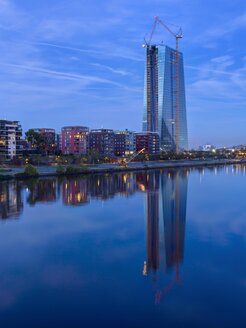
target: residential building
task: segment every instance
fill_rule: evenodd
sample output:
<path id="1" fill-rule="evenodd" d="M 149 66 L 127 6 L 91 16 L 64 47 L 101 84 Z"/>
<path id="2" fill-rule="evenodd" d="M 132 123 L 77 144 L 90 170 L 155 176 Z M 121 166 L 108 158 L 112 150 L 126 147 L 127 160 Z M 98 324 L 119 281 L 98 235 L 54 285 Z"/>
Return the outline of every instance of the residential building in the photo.
<path id="1" fill-rule="evenodd" d="M 160 137 L 160 145 L 161 149 L 174 151 L 185 150 L 188 148 L 188 142 L 185 93 L 184 71 L 183 62 L 183 55 L 180 51 L 178 54 L 178 72 L 176 72 L 176 50 L 175 50 L 164 45 L 146 45 L 146 60 L 145 75 L 144 98 L 143 131 L 158 132 Z M 178 135 L 176 139 L 176 129 L 178 133 Z M 178 84 L 176 82 L 178 76 Z M 178 100 L 177 97 L 177 91 L 178 93 Z M 176 113 L 178 114 L 176 118 Z"/>
<path id="2" fill-rule="evenodd" d="M 0 120 L 0 159 L 4 160 L 7 159 L 11 159 L 16 156 L 20 156 L 22 153 L 20 142 L 22 135 L 22 130 L 21 126 L 18 121 Z"/>
<path id="3" fill-rule="evenodd" d="M 89 147 L 90 151 L 97 151 L 100 155 L 107 156 L 113 156 L 114 154 L 114 131 L 110 129 L 94 129 L 90 131 L 89 136 Z"/>
<path id="4" fill-rule="evenodd" d="M 140 132 L 135 134 L 136 138 L 136 152 L 138 152 L 143 149 L 144 149 L 143 153 L 150 154 L 158 154 L 160 151 L 160 142 L 159 134 L 156 132 Z"/>
<path id="5" fill-rule="evenodd" d="M 202 146 L 202 151 L 205 151 L 210 152 L 215 150 L 215 147 L 213 145 L 209 144 L 204 144 L 206 145 Z"/>
<path id="6" fill-rule="evenodd" d="M 61 141 L 62 145 L 61 146 L 62 154 L 66 155 L 71 154 L 86 154 L 88 149 L 88 141 L 89 129 L 88 127 L 80 126 L 67 126 L 62 128 L 61 139 L 63 140 Z"/>
<path id="7" fill-rule="evenodd" d="M 114 138 L 114 151 L 116 156 L 127 156 L 132 155 L 135 151 L 136 146 L 136 142 L 135 133 L 131 131 L 126 130 L 124 131 L 115 131 Z"/>

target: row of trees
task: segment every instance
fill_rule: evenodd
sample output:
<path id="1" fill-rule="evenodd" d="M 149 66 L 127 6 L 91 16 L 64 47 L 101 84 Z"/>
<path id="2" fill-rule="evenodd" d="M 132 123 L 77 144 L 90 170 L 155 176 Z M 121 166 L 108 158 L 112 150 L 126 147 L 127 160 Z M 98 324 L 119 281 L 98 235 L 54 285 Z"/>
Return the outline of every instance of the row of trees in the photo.
<path id="1" fill-rule="evenodd" d="M 32 128 L 25 133 L 26 139 L 32 146 L 34 150 L 35 150 L 39 153 L 45 155 L 52 154 L 54 153 L 56 149 L 55 140 L 55 136 L 51 134 L 45 134 L 45 135 L 35 132 Z"/>
<path id="2" fill-rule="evenodd" d="M 14 158 L 9 164 L 18 165 L 28 164 L 39 165 L 49 165 L 53 164 L 60 165 L 87 165 L 105 163 L 119 163 L 122 161 L 122 157 L 104 156 L 100 155 L 98 151 L 94 150 L 90 150 L 87 155 L 59 155 L 61 154 L 51 156 L 47 155 L 34 155 L 28 154 L 24 155 L 22 159 Z M 239 158 L 239 151 L 232 152 L 224 149 L 219 151 L 214 152 L 194 151 L 189 151 L 178 154 L 171 152 L 162 152 L 159 154 L 154 155 L 146 154 L 139 154 L 133 161 L 147 161 L 170 160 L 177 160 L 200 159 L 206 159 L 235 158 Z"/>

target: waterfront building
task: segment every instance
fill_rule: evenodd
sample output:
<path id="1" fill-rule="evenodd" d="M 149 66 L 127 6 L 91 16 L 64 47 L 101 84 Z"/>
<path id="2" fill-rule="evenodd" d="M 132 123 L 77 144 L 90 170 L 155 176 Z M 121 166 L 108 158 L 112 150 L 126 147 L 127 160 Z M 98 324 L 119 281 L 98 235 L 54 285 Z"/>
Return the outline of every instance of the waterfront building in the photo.
<path id="1" fill-rule="evenodd" d="M 160 147 L 164 150 L 186 150 L 188 146 L 187 124 L 186 111 L 185 86 L 184 78 L 183 55 L 180 51 L 178 57 L 178 85 L 176 82 L 176 52 L 175 50 L 164 45 L 146 45 L 146 61 L 145 74 L 144 97 L 143 130 L 144 131 L 158 132 L 160 137 Z M 178 91 L 178 117 L 176 121 L 176 94 Z M 178 129 L 178 145 L 176 145 L 176 122 L 178 121 L 177 131 Z"/>
<path id="2" fill-rule="evenodd" d="M 134 154 L 136 146 L 136 138 L 135 133 L 131 131 L 126 130 L 124 131 L 115 131 L 114 138 L 114 147 L 115 155 L 118 156 L 128 156 Z"/>
<path id="3" fill-rule="evenodd" d="M 136 139 L 136 152 L 138 152 L 143 149 L 144 149 L 143 153 L 148 154 L 159 154 L 160 150 L 159 134 L 155 132 L 138 132 L 140 133 L 135 133 Z"/>
<path id="4" fill-rule="evenodd" d="M 99 155 L 108 156 L 113 156 L 114 154 L 114 139 L 115 141 L 114 135 L 115 135 L 113 130 L 109 129 L 94 129 L 90 131 L 89 136 L 89 149 L 92 151 L 97 151 Z"/>
<path id="5" fill-rule="evenodd" d="M 0 120 L 0 160 L 12 159 L 16 156 L 20 156 L 22 153 L 22 148 L 20 144 L 20 142 L 22 135 L 22 129 L 20 124 L 19 121 Z"/>
<path id="6" fill-rule="evenodd" d="M 24 153 L 24 152 L 28 151 L 29 145 L 26 139 L 21 138 L 19 142 L 21 151 Z"/>
<path id="7" fill-rule="evenodd" d="M 201 147 L 202 152 L 203 151 L 210 152 L 215 150 L 215 147 L 213 145 L 209 144 L 205 144 L 205 145 Z"/>
<path id="8" fill-rule="evenodd" d="M 61 139 L 63 140 L 61 141 L 62 147 L 62 153 L 63 155 L 76 154 L 86 154 L 88 149 L 88 141 L 89 129 L 88 127 L 80 126 L 67 126 L 62 128 Z"/>

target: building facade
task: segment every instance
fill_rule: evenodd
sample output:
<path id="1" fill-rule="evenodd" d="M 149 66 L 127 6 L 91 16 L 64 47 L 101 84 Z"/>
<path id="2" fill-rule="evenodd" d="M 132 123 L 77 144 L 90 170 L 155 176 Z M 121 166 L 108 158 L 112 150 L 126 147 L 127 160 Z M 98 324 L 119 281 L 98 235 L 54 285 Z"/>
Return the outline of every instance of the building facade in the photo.
<path id="1" fill-rule="evenodd" d="M 21 126 L 18 121 L 17 121 L 0 120 L 0 159 L 4 160 L 13 158 L 16 156 L 20 156 L 22 153 L 22 148 L 20 144 L 20 142 L 22 135 L 22 130 Z"/>
<path id="2" fill-rule="evenodd" d="M 136 138 L 135 133 L 131 131 L 126 130 L 124 131 L 115 131 L 114 140 L 114 151 L 116 156 L 129 156 L 133 154 L 134 154 L 136 147 Z"/>
<path id="3" fill-rule="evenodd" d="M 143 149 L 144 149 L 143 153 L 148 154 L 159 154 L 160 150 L 160 141 L 159 134 L 156 132 L 140 132 L 135 134 L 136 140 L 136 152 L 138 152 Z"/>
<path id="4" fill-rule="evenodd" d="M 62 153 L 63 155 L 76 154 L 86 154 L 88 149 L 88 141 L 89 129 L 88 127 L 78 126 L 68 126 L 62 128 L 61 139 L 61 147 Z"/>
<path id="5" fill-rule="evenodd" d="M 89 136 L 89 147 L 90 151 L 95 151 L 104 156 L 113 156 L 114 154 L 114 131 L 110 129 L 95 129 L 90 131 Z"/>
<path id="6" fill-rule="evenodd" d="M 164 45 L 146 45 L 146 61 L 145 74 L 144 97 L 143 130 L 144 131 L 158 132 L 160 137 L 160 145 L 161 149 L 174 151 L 178 149 L 181 151 L 188 149 L 188 136 L 187 129 L 186 106 L 184 74 L 183 59 L 183 54 L 179 52 L 178 57 L 178 85 L 176 82 L 176 51 Z M 176 142 L 176 122 L 178 122 L 177 130 L 178 134 L 177 138 L 178 146 Z M 176 121 L 176 105 L 178 105 L 178 116 Z M 176 96 L 178 91 L 178 99 Z"/>

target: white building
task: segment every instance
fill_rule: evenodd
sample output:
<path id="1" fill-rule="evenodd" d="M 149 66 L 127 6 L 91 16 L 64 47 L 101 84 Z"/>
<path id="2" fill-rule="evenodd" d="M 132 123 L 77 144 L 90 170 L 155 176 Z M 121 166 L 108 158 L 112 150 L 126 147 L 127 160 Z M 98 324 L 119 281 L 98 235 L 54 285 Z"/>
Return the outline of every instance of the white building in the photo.
<path id="1" fill-rule="evenodd" d="M 20 142 L 22 135 L 22 131 L 21 126 L 18 121 L 17 121 L 0 120 L 0 159 L 11 159 L 16 156 L 19 156 L 21 153 L 21 147 Z"/>

